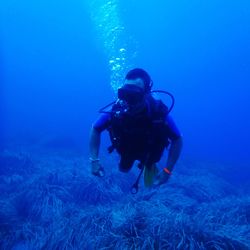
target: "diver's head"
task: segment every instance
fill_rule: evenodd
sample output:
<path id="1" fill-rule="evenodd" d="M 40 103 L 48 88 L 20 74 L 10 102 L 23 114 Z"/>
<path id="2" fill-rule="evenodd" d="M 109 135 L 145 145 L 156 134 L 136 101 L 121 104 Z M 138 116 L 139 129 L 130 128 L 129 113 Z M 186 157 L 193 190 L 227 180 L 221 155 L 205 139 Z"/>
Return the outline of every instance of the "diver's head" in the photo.
<path id="1" fill-rule="evenodd" d="M 151 90 L 151 86 L 152 88 L 153 83 L 150 76 L 149 75 L 146 71 L 140 68 L 136 68 L 131 70 L 127 73 L 124 84 L 132 84 L 137 86 L 143 89 L 145 93 L 149 93 Z"/>
<path id="2" fill-rule="evenodd" d="M 132 106 L 139 105 L 143 104 L 146 96 L 150 93 L 152 85 L 152 81 L 148 73 L 144 70 L 139 68 L 135 68 L 135 69 L 130 70 L 127 74 L 125 78 L 124 85 L 120 88 L 118 90 L 118 98 L 123 101 L 125 101 L 128 105 Z"/>

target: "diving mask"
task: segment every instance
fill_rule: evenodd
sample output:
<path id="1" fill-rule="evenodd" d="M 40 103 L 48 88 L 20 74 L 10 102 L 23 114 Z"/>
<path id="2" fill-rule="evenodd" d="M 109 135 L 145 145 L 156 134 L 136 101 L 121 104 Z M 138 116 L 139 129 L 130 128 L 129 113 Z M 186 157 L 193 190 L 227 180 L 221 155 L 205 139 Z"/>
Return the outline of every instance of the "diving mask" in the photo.
<path id="1" fill-rule="evenodd" d="M 119 88 L 118 91 L 118 97 L 119 99 L 124 101 L 129 105 L 136 105 L 140 103 L 144 100 L 145 93 L 143 89 L 142 88 L 137 86 L 133 84 L 126 84 Z"/>

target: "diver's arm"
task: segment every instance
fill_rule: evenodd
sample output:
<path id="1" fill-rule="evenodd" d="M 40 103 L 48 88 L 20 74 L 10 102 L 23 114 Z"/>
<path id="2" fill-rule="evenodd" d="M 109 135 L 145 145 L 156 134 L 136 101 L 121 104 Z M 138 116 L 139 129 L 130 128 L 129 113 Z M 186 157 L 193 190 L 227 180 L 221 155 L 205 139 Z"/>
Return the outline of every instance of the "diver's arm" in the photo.
<path id="1" fill-rule="evenodd" d="M 167 182 L 172 173 L 172 171 L 180 155 L 182 148 L 183 141 L 182 136 L 179 136 L 179 137 L 171 141 L 168 157 L 166 166 L 159 174 L 156 178 L 155 185 L 155 186 L 159 186 Z"/>
<path id="2" fill-rule="evenodd" d="M 98 157 L 99 155 L 100 144 L 101 138 L 101 132 L 100 132 L 96 129 L 93 126 L 90 133 L 90 162 L 91 170 L 92 174 L 100 177 L 104 176 L 104 170 L 102 166 Z"/>
<path id="3" fill-rule="evenodd" d="M 90 152 L 90 161 L 92 174 L 99 176 L 103 176 L 104 174 L 104 170 L 100 163 L 100 161 L 98 157 L 99 156 L 99 152 L 101 140 L 101 134 L 104 130 L 108 128 L 110 120 L 110 114 L 105 114 L 102 114 L 97 121 L 93 124 L 90 134 L 90 140 L 89 144 Z"/>
<path id="4" fill-rule="evenodd" d="M 90 133 L 90 141 L 89 145 L 90 149 L 90 159 L 93 160 L 97 160 L 99 155 L 100 144 L 101 138 L 101 132 L 97 131 L 93 126 Z"/>
<path id="5" fill-rule="evenodd" d="M 110 114 L 106 113 L 103 113 L 93 125 L 91 129 L 90 136 L 90 158 L 94 160 L 97 159 L 98 159 L 100 144 L 101 138 L 101 134 L 104 130 L 108 128 L 110 120 Z"/>
<path id="6" fill-rule="evenodd" d="M 179 158 L 182 148 L 183 143 L 183 139 L 181 134 L 179 130 L 175 124 L 172 118 L 168 115 L 166 121 L 166 126 L 168 134 L 168 138 L 170 141 L 170 145 L 169 152 L 167 160 L 167 162 L 164 168 L 157 177 L 156 180 L 155 185 L 158 186 L 162 184 L 167 182 L 172 173 L 174 167 L 176 163 Z"/>
<path id="7" fill-rule="evenodd" d="M 174 166 L 179 158 L 182 149 L 183 141 L 182 136 L 180 136 L 180 137 L 172 141 L 170 145 L 168 157 L 166 167 L 171 173 L 174 167 Z"/>
<path id="8" fill-rule="evenodd" d="M 168 157 L 166 166 L 167 170 L 165 170 L 166 174 L 169 170 L 171 173 L 180 155 L 182 147 L 183 142 L 182 135 L 180 131 L 176 125 L 173 119 L 169 114 L 166 118 L 166 127 L 168 135 L 168 138 L 170 142 L 170 145 Z"/>

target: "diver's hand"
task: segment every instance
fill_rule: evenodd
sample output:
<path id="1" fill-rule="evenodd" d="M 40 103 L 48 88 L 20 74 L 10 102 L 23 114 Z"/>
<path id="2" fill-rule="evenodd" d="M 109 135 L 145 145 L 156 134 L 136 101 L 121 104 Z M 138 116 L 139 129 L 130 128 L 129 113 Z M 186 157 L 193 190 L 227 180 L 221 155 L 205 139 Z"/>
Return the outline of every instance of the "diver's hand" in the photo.
<path id="1" fill-rule="evenodd" d="M 163 170 L 156 176 L 154 183 L 154 187 L 157 187 L 167 182 L 169 179 L 171 175 L 171 173 L 169 172 L 167 172 Z"/>
<path id="2" fill-rule="evenodd" d="M 97 160 L 90 160 L 91 170 L 92 174 L 99 177 L 103 177 L 104 175 L 104 169 L 100 163 L 99 159 L 95 159 Z"/>

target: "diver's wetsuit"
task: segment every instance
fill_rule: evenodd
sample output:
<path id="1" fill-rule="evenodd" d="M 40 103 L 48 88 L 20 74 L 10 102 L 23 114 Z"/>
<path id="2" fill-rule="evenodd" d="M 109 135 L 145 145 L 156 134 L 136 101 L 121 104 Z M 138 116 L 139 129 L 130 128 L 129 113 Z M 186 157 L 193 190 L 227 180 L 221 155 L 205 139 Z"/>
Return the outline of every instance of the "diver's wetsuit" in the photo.
<path id="1" fill-rule="evenodd" d="M 168 139 L 171 141 L 177 140 L 181 135 L 181 134 L 170 115 L 167 115 L 165 121 L 166 128 L 167 132 L 167 136 L 166 147 L 168 146 Z M 100 133 L 109 128 L 111 120 L 111 114 L 105 113 L 99 117 L 99 118 L 93 125 L 94 128 Z M 135 156 L 130 154 L 125 154 L 121 155 L 121 158 L 119 166 L 120 171 L 124 172 L 128 172 L 131 168 L 132 167 L 135 160 Z"/>

